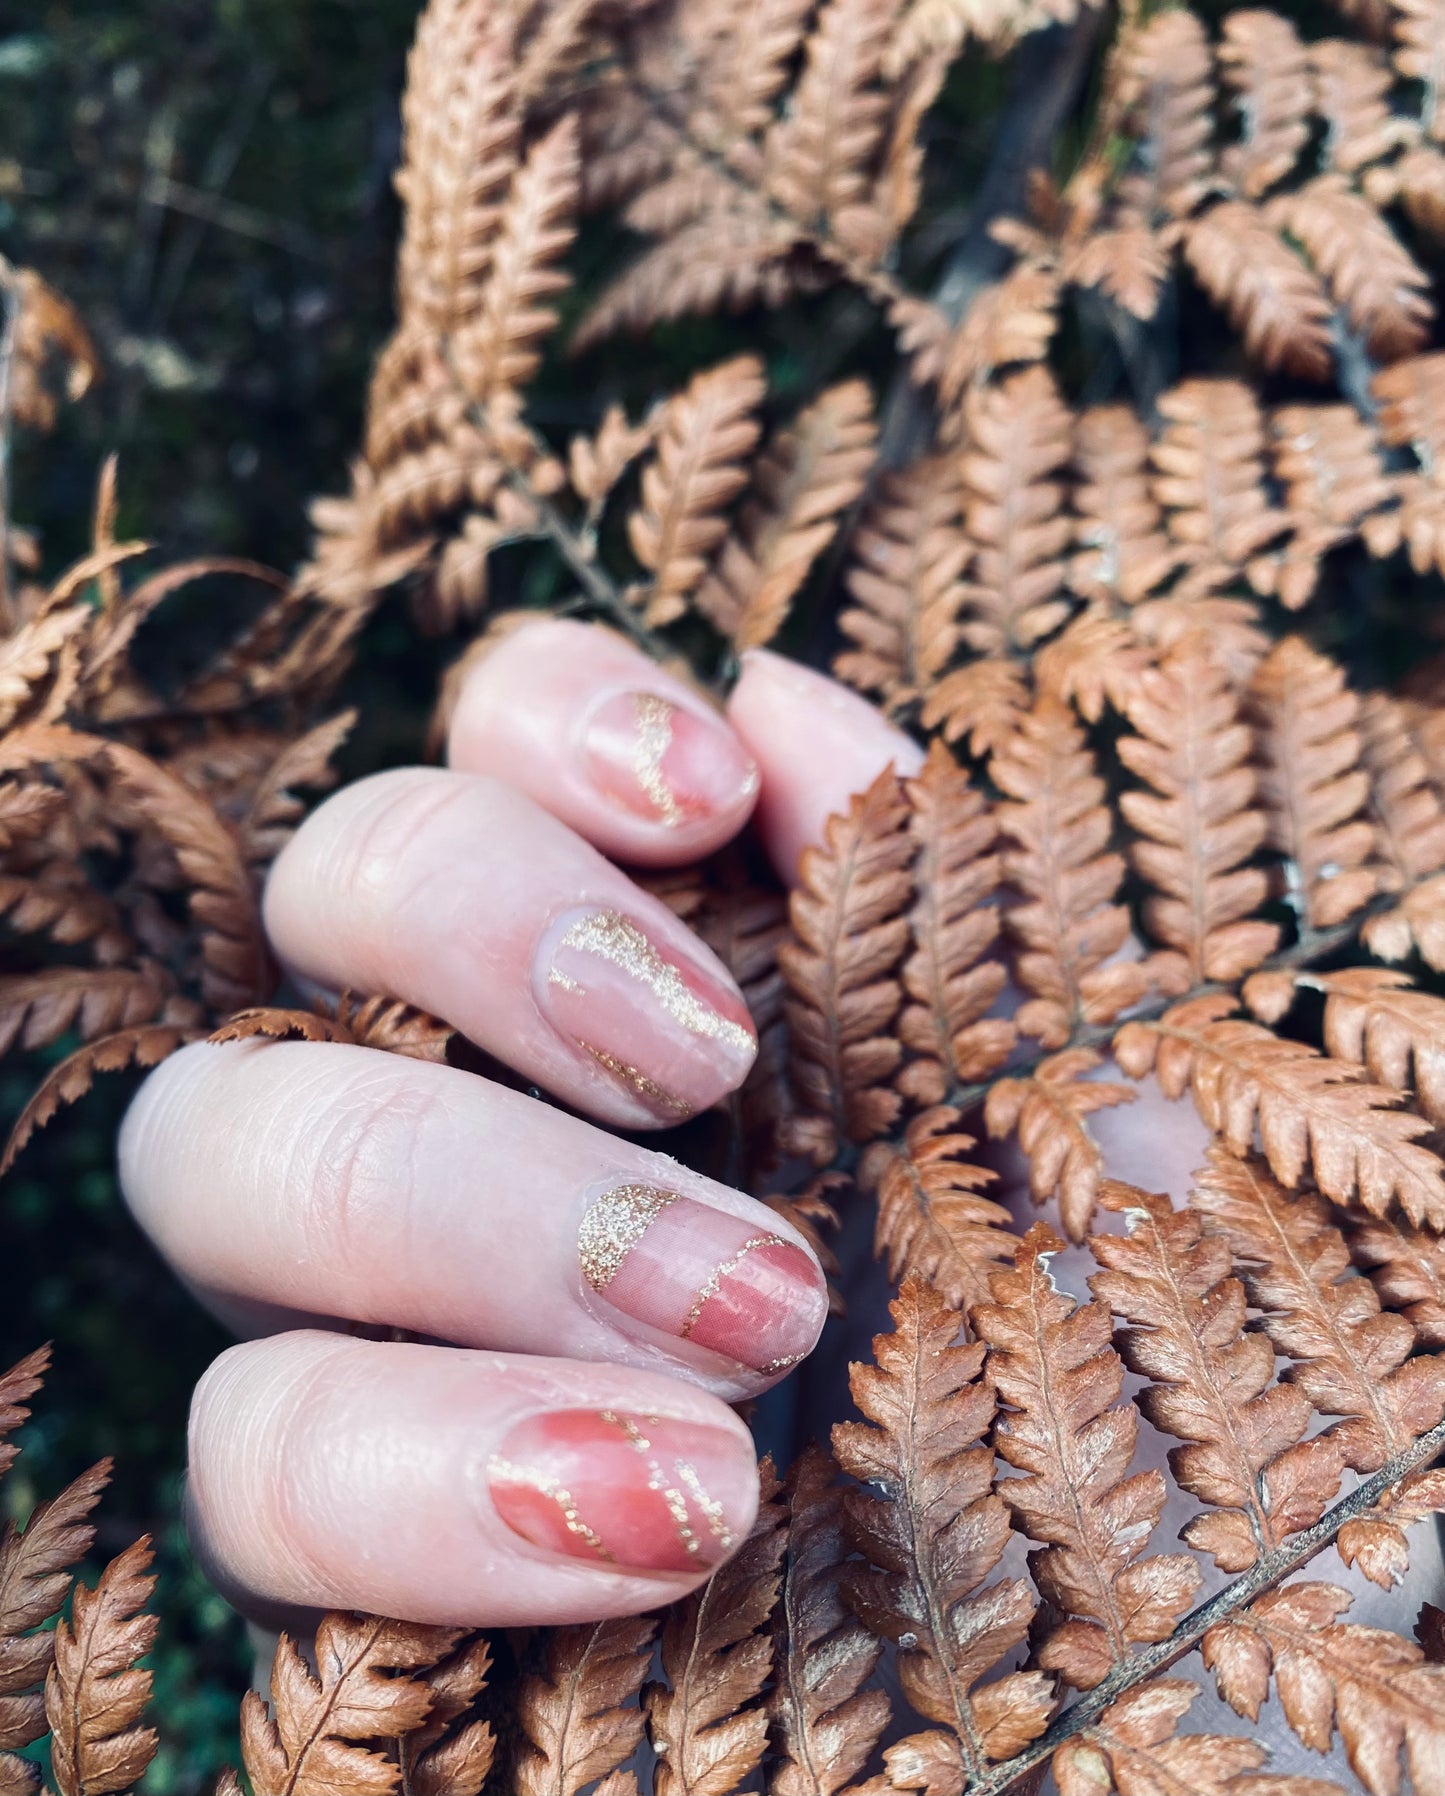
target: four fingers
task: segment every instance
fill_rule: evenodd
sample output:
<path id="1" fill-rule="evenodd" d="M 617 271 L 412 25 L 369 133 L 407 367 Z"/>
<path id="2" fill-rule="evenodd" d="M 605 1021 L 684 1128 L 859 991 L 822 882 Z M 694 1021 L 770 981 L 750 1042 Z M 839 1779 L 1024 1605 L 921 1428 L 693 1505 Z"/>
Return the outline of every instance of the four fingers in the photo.
<path id="1" fill-rule="evenodd" d="M 198 1391 L 192 1442 L 192 1513 L 198 1540 L 218 1578 L 244 1602 L 340 1604 L 421 1619 L 490 1623 L 589 1618 L 653 1605 L 703 1576 L 749 1525 L 756 1480 L 745 1435 L 717 1399 L 756 1392 L 813 1345 L 825 1311 L 821 1274 L 808 1248 L 763 1206 L 553 1109 L 453 1069 L 329 1044 L 250 1044 L 187 1049 L 151 1076 L 122 1131 L 122 1177 L 132 1208 L 181 1274 L 215 1310 L 254 1332 L 324 1321 L 395 1327 L 456 1344 L 450 1349 L 371 1344 L 296 1331 L 228 1353 Z M 756 1047 L 745 1003 L 727 972 L 667 910 L 603 857 L 679 865 L 724 843 L 753 811 L 785 878 L 828 816 L 889 763 L 912 772 L 919 751 L 860 700 L 767 654 L 750 654 L 727 716 L 606 630 L 547 620 L 522 627 L 471 670 L 453 713 L 450 770 L 402 769 L 343 790 L 306 822 L 275 867 L 265 900 L 269 932 L 293 972 L 324 987 L 382 991 L 437 1013 L 537 1084 L 606 1123 L 657 1127 L 713 1103 L 745 1078 Z"/>

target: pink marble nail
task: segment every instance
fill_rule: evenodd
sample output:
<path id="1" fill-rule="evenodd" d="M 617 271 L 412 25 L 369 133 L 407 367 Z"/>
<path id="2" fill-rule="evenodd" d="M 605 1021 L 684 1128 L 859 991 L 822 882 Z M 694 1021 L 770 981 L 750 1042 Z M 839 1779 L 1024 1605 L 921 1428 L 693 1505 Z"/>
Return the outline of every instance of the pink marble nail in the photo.
<path id="1" fill-rule="evenodd" d="M 587 721 L 582 748 L 591 782 L 607 800 L 638 817 L 673 828 L 696 820 L 736 811 L 758 790 L 758 770 L 732 731 L 721 718 L 679 707 L 655 693 L 617 693 L 602 702 Z"/>
<path id="2" fill-rule="evenodd" d="M 579 1261 L 584 1278 L 602 1301 L 637 1321 L 710 1350 L 760 1373 L 775 1374 L 795 1365 L 815 1346 L 827 1314 L 827 1286 L 814 1256 L 766 1227 L 766 1212 L 751 1220 L 651 1183 L 619 1183 L 592 1200 L 579 1228 Z"/>
<path id="3" fill-rule="evenodd" d="M 729 1432 L 702 1424 L 611 1411 L 578 1409 L 540 1414 L 517 1423 L 501 1442 L 488 1467 L 488 1489 L 493 1508 L 506 1525 L 528 1542 L 563 1555 L 621 1569 L 679 1572 L 708 1567 L 727 1557 L 742 1535 L 756 1486 L 757 1471 L 744 1444 Z"/>
<path id="4" fill-rule="evenodd" d="M 655 1120 L 676 1120 L 711 1104 L 741 1083 L 756 1055 L 758 1039 L 739 991 L 656 930 L 650 932 L 615 910 L 577 907 L 555 920 L 541 937 L 534 964 L 533 985 L 538 1006 L 551 1025 L 586 1054 Z"/>

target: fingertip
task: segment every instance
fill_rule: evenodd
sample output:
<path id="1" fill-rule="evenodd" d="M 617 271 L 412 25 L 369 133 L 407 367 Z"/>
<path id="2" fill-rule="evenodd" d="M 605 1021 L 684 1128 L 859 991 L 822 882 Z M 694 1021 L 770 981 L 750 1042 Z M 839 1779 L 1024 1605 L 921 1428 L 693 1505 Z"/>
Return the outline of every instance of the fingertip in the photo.
<path id="1" fill-rule="evenodd" d="M 645 865 L 676 865 L 714 850 L 738 831 L 752 810 L 759 784 L 757 766 L 745 745 L 703 693 L 604 626 L 541 617 L 511 630 L 464 675 L 449 730 L 449 762 L 457 770 L 491 774 L 518 788 L 609 855 Z"/>
<path id="2" fill-rule="evenodd" d="M 923 767 L 923 749 L 859 695 L 829 677 L 765 649 L 751 649 L 742 656 L 743 670 L 728 706 L 729 721 L 759 766 L 762 784 L 757 810 L 758 826 L 781 876 L 792 883 L 803 849 L 821 840 L 828 816 L 844 811 L 852 795 L 866 789 L 889 764 L 907 778 Z"/>

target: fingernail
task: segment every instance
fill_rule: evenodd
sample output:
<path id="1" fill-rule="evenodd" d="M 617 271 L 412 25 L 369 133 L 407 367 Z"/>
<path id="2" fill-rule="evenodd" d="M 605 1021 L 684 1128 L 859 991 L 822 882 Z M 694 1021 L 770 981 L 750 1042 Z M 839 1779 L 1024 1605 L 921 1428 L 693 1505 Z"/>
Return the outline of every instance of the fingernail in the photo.
<path id="1" fill-rule="evenodd" d="M 816 1261 L 798 1246 L 735 1215 L 659 1187 L 631 1182 L 604 1192 L 586 1210 L 579 1230 L 579 1258 L 584 1279 L 608 1304 L 633 1319 L 713 1351 L 758 1372 L 777 1373 L 800 1361 L 815 1345 L 827 1314 L 826 1285 Z"/>
<path id="2" fill-rule="evenodd" d="M 609 800 L 638 817 L 674 828 L 693 820 L 731 812 L 758 790 L 757 768 L 724 720 L 679 707 L 653 693 L 622 693 L 609 698 L 589 717 L 584 736 L 584 752 L 592 784 Z"/>
<path id="3" fill-rule="evenodd" d="M 591 1057 L 604 1074 L 630 1094 L 653 1120 L 674 1120 L 704 1108 L 740 1084 L 757 1053 L 757 1039 L 742 996 L 685 953 L 665 947 L 618 911 L 576 908 L 554 921 L 541 940 L 535 964 L 534 990 L 540 1009 L 556 1029 Z"/>
<path id="4" fill-rule="evenodd" d="M 730 1433 L 702 1424 L 602 1410 L 568 1410 L 533 1416 L 512 1427 L 489 1464 L 488 1485 L 493 1508 L 510 1529 L 532 1544 L 569 1556 L 624 1569 L 677 1572 L 714 1565 L 727 1556 L 741 1535 L 756 1486 L 757 1470 L 743 1444 Z"/>

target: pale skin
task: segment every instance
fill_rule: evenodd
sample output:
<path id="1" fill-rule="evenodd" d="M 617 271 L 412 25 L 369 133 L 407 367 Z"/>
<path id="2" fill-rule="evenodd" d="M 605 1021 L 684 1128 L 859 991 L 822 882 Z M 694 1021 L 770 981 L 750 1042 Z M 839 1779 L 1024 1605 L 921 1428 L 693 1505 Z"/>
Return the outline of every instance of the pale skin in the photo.
<path id="1" fill-rule="evenodd" d="M 585 625 L 537 620 L 507 638 L 469 674 L 451 725 L 446 769 L 398 769 L 345 789 L 317 809 L 279 859 L 266 891 L 265 921 L 280 962 L 314 988 L 387 992 L 439 1015 L 576 1115 L 451 1068 L 336 1044 L 293 1042 L 190 1046 L 150 1076 L 127 1116 L 120 1147 L 123 1187 L 135 1215 L 182 1279 L 243 1338 L 201 1380 L 191 1422 L 189 1511 L 197 1551 L 222 1588 L 254 1616 L 329 1606 L 475 1626 L 572 1622 L 649 1609 L 685 1594 L 745 1535 L 756 1506 L 754 1449 L 729 1404 L 765 1389 L 814 1344 L 823 1316 L 821 1273 L 802 1238 L 764 1207 L 608 1131 L 657 1127 L 712 1104 L 744 1080 L 754 1049 L 743 999 L 719 962 L 617 866 L 681 867 L 722 846 L 752 818 L 785 881 L 830 816 L 888 765 L 913 773 L 922 752 L 853 693 L 767 653 L 750 654 L 725 714 L 614 635 Z M 1204 1141 L 1190 1110 L 1152 1097 L 1097 1121 L 1117 1175 L 1182 1197 Z M 1407 1630 L 1424 1589 L 1391 1600 L 1394 1624 Z M 403 1329 L 435 1345 L 362 1337 Z"/>

